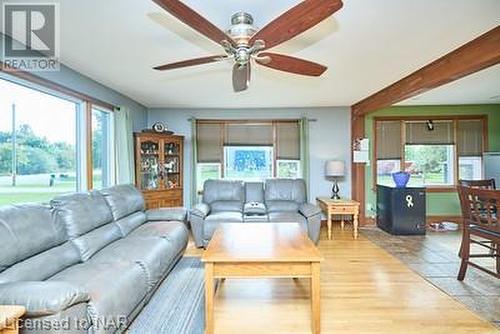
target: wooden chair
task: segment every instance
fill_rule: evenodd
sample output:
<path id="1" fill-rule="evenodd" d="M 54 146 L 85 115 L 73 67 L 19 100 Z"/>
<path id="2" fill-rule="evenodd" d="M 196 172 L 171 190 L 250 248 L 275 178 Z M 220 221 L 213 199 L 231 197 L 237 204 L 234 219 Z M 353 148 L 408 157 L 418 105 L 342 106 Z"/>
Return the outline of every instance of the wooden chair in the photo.
<path id="1" fill-rule="evenodd" d="M 491 178 L 492 179 L 478 180 L 459 180 L 459 185 L 462 186 L 482 189 L 486 189 L 495 190 L 496 188 L 495 179 Z M 463 243 L 460 247 L 458 255 L 462 258 L 462 253 Z M 493 244 L 489 241 L 476 241 L 479 242 L 486 243 L 491 245 Z M 466 216 L 462 206 L 462 217 Z M 465 225 L 464 221 L 462 227 L 462 232 Z M 490 253 L 494 253 L 494 250 L 491 250 Z"/>
<path id="2" fill-rule="evenodd" d="M 464 216 L 464 225 L 461 252 L 462 261 L 457 279 L 461 281 L 464 279 L 468 264 L 495 277 L 500 278 L 500 225 L 498 215 L 498 210 L 500 207 L 500 191 L 460 186 L 458 188 L 461 205 Z M 487 257 L 496 259 L 496 272 L 481 266 L 476 263 L 471 261 L 472 258 L 489 258 Z M 471 254 L 470 248 L 474 243 L 491 251 L 487 254 Z M 472 237 L 477 237 L 490 243 L 487 243 L 473 239 Z"/>

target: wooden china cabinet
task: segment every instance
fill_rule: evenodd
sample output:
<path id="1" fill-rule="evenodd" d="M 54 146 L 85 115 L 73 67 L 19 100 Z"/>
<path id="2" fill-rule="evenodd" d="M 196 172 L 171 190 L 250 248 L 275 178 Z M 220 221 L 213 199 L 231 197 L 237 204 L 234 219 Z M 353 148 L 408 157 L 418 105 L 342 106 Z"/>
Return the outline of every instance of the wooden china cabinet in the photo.
<path id="1" fill-rule="evenodd" d="M 174 207 L 183 206 L 183 147 L 184 137 L 182 136 L 151 133 L 135 133 L 135 156 L 136 184 L 137 188 L 143 192 L 147 209 L 166 207 Z"/>

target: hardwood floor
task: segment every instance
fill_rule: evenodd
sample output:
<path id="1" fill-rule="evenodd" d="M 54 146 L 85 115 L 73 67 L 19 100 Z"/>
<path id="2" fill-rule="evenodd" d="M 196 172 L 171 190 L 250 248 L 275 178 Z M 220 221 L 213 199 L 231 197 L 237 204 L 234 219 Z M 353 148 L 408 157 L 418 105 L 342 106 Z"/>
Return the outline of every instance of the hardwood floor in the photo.
<path id="1" fill-rule="evenodd" d="M 361 235 L 356 241 L 352 239 L 352 230 L 334 228 L 334 240 L 327 240 L 325 227 L 323 228 L 319 248 L 325 259 L 321 264 L 322 333 L 465 333 L 500 333 L 493 325 L 481 319 L 462 305 L 415 273 L 397 259 Z M 227 279 L 219 286 L 215 299 L 215 333 L 310 333 L 309 282 L 304 279 L 292 280 L 288 279 L 238 280 Z M 195 249 L 192 241 L 186 253 L 187 256 L 201 256 L 202 250 Z"/>

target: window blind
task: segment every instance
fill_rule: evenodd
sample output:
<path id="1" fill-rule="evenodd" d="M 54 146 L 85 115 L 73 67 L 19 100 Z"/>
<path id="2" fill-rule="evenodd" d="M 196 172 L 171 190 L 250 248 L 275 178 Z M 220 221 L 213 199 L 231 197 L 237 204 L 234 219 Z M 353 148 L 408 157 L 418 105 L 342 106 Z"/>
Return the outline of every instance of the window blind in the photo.
<path id="1" fill-rule="evenodd" d="M 401 159 L 401 121 L 377 121 L 376 125 L 377 159 L 387 160 L 390 159 Z"/>
<path id="2" fill-rule="evenodd" d="M 300 136 L 299 121 L 295 122 L 277 122 L 276 125 L 276 153 L 277 159 L 288 160 L 300 160 Z"/>
<path id="3" fill-rule="evenodd" d="M 429 130 L 428 128 L 427 121 L 412 121 L 406 122 L 406 145 L 450 145 L 454 144 L 454 132 L 453 121 L 433 121 L 434 130 Z"/>
<path id="4" fill-rule="evenodd" d="M 225 127 L 225 133 L 224 144 L 227 146 L 273 146 L 273 129 L 271 123 L 254 124 L 244 123 L 227 123 Z"/>
<path id="5" fill-rule="evenodd" d="M 197 122 L 197 150 L 198 162 L 207 163 L 211 163 L 222 162 L 222 123 L 203 123 Z"/>
<path id="6" fill-rule="evenodd" d="M 458 155 L 463 157 L 472 156 L 481 156 L 483 152 L 483 120 L 459 120 L 457 126 L 457 147 Z"/>

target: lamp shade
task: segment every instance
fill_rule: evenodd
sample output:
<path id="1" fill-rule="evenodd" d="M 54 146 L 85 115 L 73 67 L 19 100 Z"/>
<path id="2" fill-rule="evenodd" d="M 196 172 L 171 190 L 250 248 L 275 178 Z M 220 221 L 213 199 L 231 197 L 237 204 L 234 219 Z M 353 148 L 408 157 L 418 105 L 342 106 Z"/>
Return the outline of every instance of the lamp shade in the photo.
<path id="1" fill-rule="evenodd" d="M 344 161 L 334 160 L 330 161 L 326 161 L 325 171 L 325 175 L 331 177 L 341 177 L 345 175 L 345 165 Z"/>

